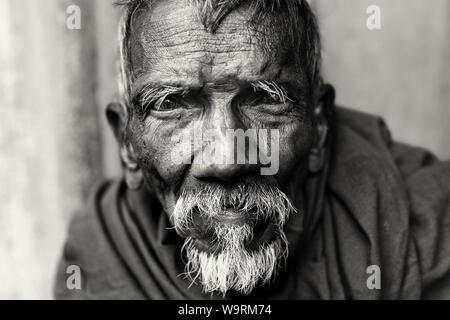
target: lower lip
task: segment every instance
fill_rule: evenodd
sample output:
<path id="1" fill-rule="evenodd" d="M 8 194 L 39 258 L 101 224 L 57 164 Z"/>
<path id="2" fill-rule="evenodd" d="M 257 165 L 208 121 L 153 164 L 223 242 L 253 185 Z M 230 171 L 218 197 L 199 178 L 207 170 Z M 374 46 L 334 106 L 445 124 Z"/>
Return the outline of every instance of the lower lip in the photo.
<path id="1" fill-rule="evenodd" d="M 246 243 L 246 247 L 251 251 L 253 251 L 257 250 L 264 244 L 269 243 L 274 240 L 275 236 L 275 227 L 273 223 L 269 221 L 266 221 L 261 223 L 261 225 L 256 224 L 254 236 L 252 240 Z"/>
<path id="2" fill-rule="evenodd" d="M 260 223 L 255 226 L 255 232 L 253 238 L 245 243 L 245 247 L 250 251 L 255 251 L 259 249 L 262 245 L 269 243 L 274 240 L 275 236 L 275 228 L 274 224 L 270 222 L 265 221 Z M 196 248 L 207 253 L 212 253 L 217 252 L 218 248 L 217 245 L 210 242 L 209 239 L 202 239 L 196 238 L 193 243 Z M 232 223 L 233 221 L 237 222 L 234 224 L 243 224 L 249 221 L 245 219 L 239 218 L 231 218 L 226 220 L 221 220 L 221 223 Z"/>
<path id="3" fill-rule="evenodd" d="M 226 212 L 221 214 L 214 218 L 218 223 L 225 224 L 232 224 L 240 226 L 251 222 L 249 218 L 241 215 L 238 215 L 234 213 L 231 213 L 227 214 Z"/>

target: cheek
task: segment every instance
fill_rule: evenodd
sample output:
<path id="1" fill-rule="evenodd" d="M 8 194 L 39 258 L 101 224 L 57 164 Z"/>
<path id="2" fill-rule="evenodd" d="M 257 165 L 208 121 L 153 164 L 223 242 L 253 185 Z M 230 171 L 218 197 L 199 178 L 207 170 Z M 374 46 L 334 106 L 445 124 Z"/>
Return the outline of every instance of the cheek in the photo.
<path id="1" fill-rule="evenodd" d="M 314 138 L 314 133 L 312 122 L 300 122 L 294 122 L 284 127 L 280 128 L 280 159 L 279 178 L 289 177 L 292 174 L 293 170 L 298 169 L 299 166 L 306 166 L 308 162 L 308 156 L 313 144 Z"/>
<path id="2" fill-rule="evenodd" d="M 186 139 L 189 135 L 191 130 L 188 124 L 180 121 L 167 121 L 149 118 L 143 122 L 134 125 L 134 129 L 131 134 L 132 138 L 132 142 L 138 162 L 142 170 L 147 181 L 154 185 L 159 185 L 165 189 L 169 186 L 175 186 L 179 182 L 187 167 L 191 156 Z"/>

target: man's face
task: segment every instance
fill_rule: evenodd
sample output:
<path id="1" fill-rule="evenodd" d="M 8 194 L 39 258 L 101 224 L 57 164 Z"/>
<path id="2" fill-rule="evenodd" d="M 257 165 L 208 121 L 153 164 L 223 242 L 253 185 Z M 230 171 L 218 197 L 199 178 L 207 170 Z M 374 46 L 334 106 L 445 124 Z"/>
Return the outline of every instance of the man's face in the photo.
<path id="1" fill-rule="evenodd" d="M 269 17 L 256 26 L 248 23 L 252 16 L 252 10 L 244 7 L 234 11 L 228 15 L 214 34 L 207 32 L 199 19 L 198 10 L 188 1 L 156 1 L 150 12 L 140 13 L 135 21 L 131 41 L 131 58 L 133 73 L 131 114 L 127 133 L 146 183 L 154 189 L 179 234 L 186 239 L 187 273 L 198 276 L 206 291 L 219 291 L 223 293 L 233 289 L 248 294 L 257 284 L 269 281 L 286 249 L 283 231 L 284 222 L 294 210 L 286 195 L 293 179 L 301 179 L 305 174 L 308 155 L 313 142 L 313 121 L 305 72 L 277 25 L 278 17 Z M 242 163 L 225 163 L 213 160 L 195 161 L 203 155 L 217 152 L 222 155 L 236 154 L 240 152 L 233 143 L 225 138 L 226 132 L 239 129 L 268 133 L 268 139 L 250 139 L 245 146 L 255 143 L 257 150 L 278 150 L 276 172 L 272 175 L 261 175 L 262 157 L 257 161 Z M 186 137 L 193 137 L 199 129 L 213 134 L 215 139 L 202 143 L 186 143 Z M 279 135 L 275 140 L 269 138 Z"/>

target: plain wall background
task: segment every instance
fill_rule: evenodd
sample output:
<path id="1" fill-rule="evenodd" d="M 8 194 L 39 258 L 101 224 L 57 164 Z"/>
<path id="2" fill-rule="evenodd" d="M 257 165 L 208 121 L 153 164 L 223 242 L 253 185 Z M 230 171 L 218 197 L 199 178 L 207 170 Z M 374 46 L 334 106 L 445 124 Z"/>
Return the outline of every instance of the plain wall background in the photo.
<path id="1" fill-rule="evenodd" d="M 104 119 L 104 108 L 116 93 L 116 42 L 118 10 L 112 7 L 110 0 L 0 0 L 0 277 L 0 299 L 27 299 L 50 298 L 55 270 L 63 245 L 71 215 L 85 206 L 91 187 L 104 177 L 117 176 L 120 172 L 116 146 Z M 373 0 L 316 0 L 312 4 L 318 14 L 323 40 L 323 66 L 325 79 L 334 85 L 337 91 L 337 102 L 343 105 L 383 116 L 390 127 L 395 139 L 429 148 L 443 158 L 450 158 L 450 145 L 447 140 L 450 135 L 450 2 L 446 0 Z M 70 31 L 66 27 L 66 8 L 72 4 L 79 5 L 82 11 L 82 29 Z M 373 4 L 381 6 L 382 30 L 370 32 L 366 27 L 367 7 Z"/>

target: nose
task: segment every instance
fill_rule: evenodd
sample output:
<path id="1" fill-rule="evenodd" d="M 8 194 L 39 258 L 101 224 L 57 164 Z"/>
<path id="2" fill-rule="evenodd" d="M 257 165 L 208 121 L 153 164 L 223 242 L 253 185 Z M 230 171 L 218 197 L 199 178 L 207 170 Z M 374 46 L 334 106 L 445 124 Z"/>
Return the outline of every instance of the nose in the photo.
<path id="1" fill-rule="evenodd" d="M 216 182 L 225 185 L 232 185 L 236 183 L 240 180 L 246 177 L 257 174 L 257 170 L 254 170 L 254 166 L 248 165 L 240 165 L 228 164 L 222 165 L 210 164 L 208 165 L 200 165 L 194 166 L 192 174 L 197 179 L 203 182 L 210 183 Z"/>
<path id="2" fill-rule="evenodd" d="M 259 172 L 257 162 L 253 161 L 250 164 L 249 157 L 249 151 L 250 147 L 257 148 L 255 139 L 246 139 L 243 144 L 239 144 L 236 135 L 237 132 L 244 132 L 246 129 L 244 125 L 233 111 L 231 105 L 223 104 L 216 104 L 211 110 L 202 127 L 202 133 L 197 136 L 203 137 L 200 145 L 194 153 L 194 160 L 191 169 L 192 175 L 197 179 L 204 182 L 215 182 L 227 185 L 233 184 L 250 175 L 255 175 Z"/>

